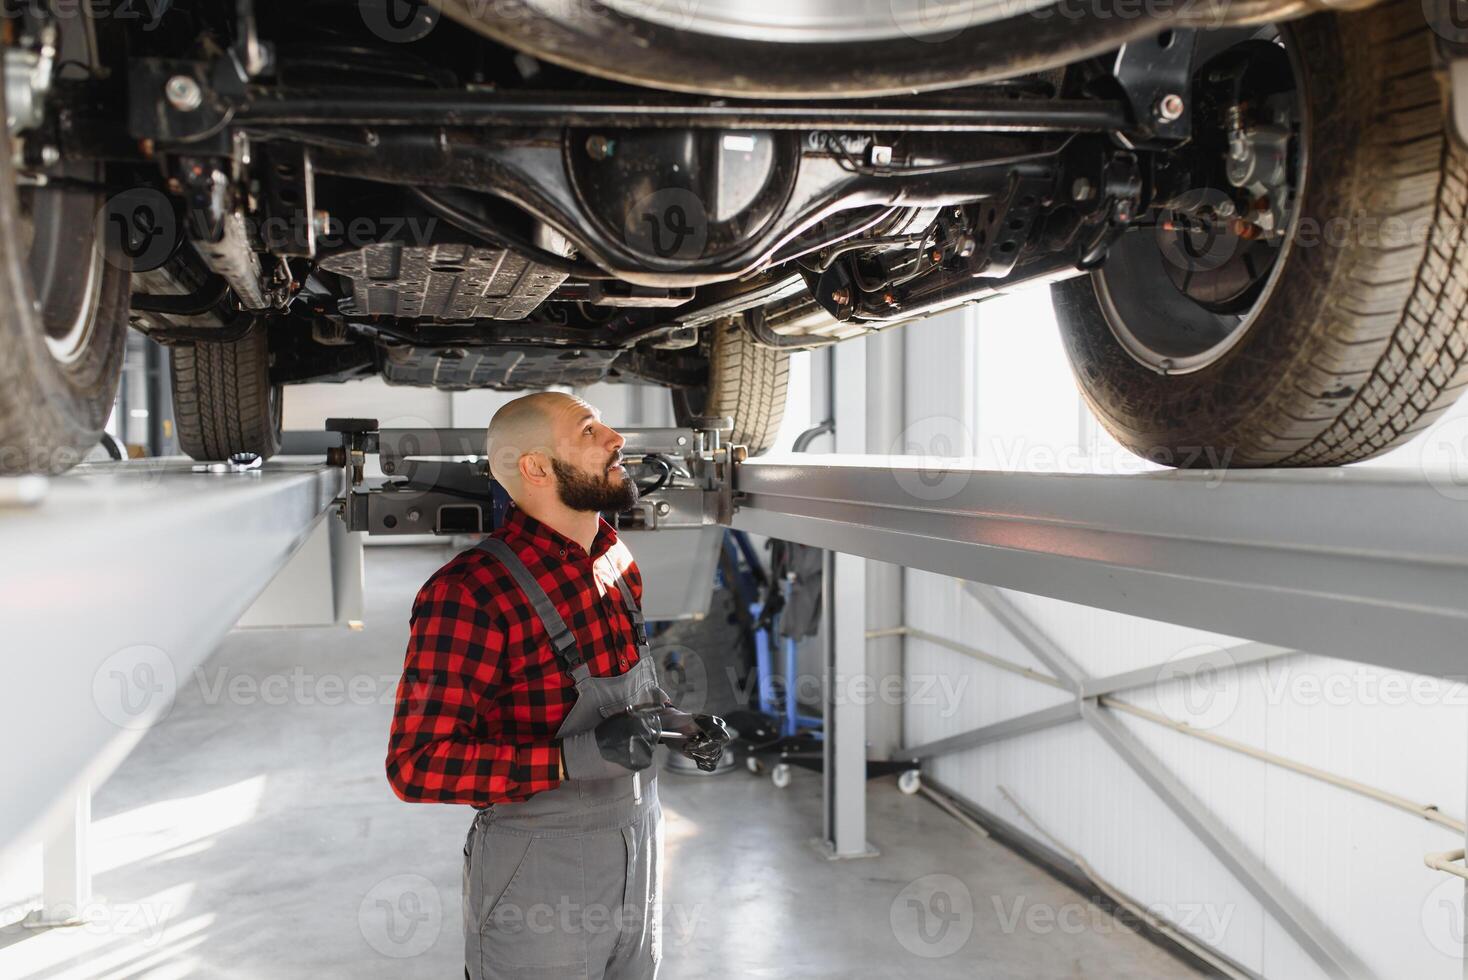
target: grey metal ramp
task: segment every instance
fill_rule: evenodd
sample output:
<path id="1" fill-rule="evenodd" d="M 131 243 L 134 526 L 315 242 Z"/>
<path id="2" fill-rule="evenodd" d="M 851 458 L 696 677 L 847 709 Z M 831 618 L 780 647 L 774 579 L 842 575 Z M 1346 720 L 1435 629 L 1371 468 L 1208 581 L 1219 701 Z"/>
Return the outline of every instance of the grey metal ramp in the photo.
<path id="1" fill-rule="evenodd" d="M 87 464 L 50 482 L 39 504 L 15 504 L 16 481 L 0 488 L 0 541 L 8 559 L 0 570 L 0 622 L 7 681 L 0 689 L 0 703 L 9 749 L 0 765 L 5 804 L 0 807 L 0 852 L 35 841 L 47 816 L 60 822 L 86 782 L 103 780 L 150 726 L 167 713 L 177 686 L 191 682 L 193 672 L 303 542 L 341 490 L 342 471 L 311 464 L 276 463 L 252 473 L 194 473 L 189 460 Z"/>
<path id="2" fill-rule="evenodd" d="M 1468 675 L 1468 504 L 1445 494 L 1422 472 L 1365 468 L 1320 470 L 1174 471 L 1129 475 L 1032 474 L 954 469 L 954 462 L 910 457 L 819 457 L 753 459 L 737 467 L 735 528 L 997 586 L 1304 650 L 1440 676 Z"/>

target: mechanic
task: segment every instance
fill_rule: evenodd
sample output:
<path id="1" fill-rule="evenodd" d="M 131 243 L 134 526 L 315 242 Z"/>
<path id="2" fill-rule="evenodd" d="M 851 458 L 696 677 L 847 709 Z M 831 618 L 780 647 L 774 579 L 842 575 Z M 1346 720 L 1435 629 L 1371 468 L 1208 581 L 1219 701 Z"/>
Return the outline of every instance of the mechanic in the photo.
<path id="1" fill-rule="evenodd" d="M 651 978 L 660 964 L 660 905 L 663 839 L 653 754 L 655 744 L 702 745 L 701 765 L 716 761 L 728 734 L 718 718 L 679 713 L 659 686 L 640 611 L 642 577 L 628 549 L 601 513 L 617 514 L 636 504 L 639 489 L 622 462 L 624 439 L 579 397 L 540 392 L 514 400 L 497 411 L 486 434 L 491 473 L 513 499 L 503 527 L 435 572 L 416 596 L 386 762 L 388 780 L 404 801 L 472 804 L 478 811 L 465 841 L 463 882 L 466 978 Z"/>

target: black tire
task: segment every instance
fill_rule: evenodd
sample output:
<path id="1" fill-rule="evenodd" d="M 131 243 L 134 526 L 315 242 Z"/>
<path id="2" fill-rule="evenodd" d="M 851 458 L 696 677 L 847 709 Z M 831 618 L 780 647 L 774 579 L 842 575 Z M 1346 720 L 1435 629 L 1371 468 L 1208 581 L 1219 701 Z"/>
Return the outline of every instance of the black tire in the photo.
<path id="1" fill-rule="evenodd" d="M 283 387 L 270 383 L 268 333 L 264 323 L 258 323 L 237 342 L 206 342 L 176 346 L 171 350 L 172 384 L 176 431 L 180 445 L 186 453 L 197 460 L 223 460 L 235 453 L 253 453 L 267 459 L 279 451 L 281 443 Z"/>
<path id="2" fill-rule="evenodd" d="M 1052 286 L 1057 318 L 1082 393 L 1101 422 L 1123 445 L 1144 456 L 1175 466 L 1325 466 L 1365 459 L 1397 446 L 1431 424 L 1468 385 L 1468 252 L 1464 236 L 1468 210 L 1468 154 L 1444 133 L 1444 104 L 1432 65 L 1432 35 L 1416 2 L 1393 2 L 1359 13 L 1315 16 L 1281 27 L 1291 35 L 1306 104 L 1307 166 L 1299 219 L 1327 229 L 1331 219 L 1370 216 L 1424 232 L 1396 237 L 1352 231 L 1339 242 L 1324 234 L 1309 248 L 1296 241 L 1280 256 L 1279 288 L 1266 293 L 1241 339 L 1216 361 L 1192 373 L 1163 375 L 1128 354 L 1109 324 L 1096 288 L 1101 272 Z"/>
<path id="3" fill-rule="evenodd" d="M 717 322 L 708 328 L 712 338 L 708 342 L 709 370 L 707 387 L 695 389 L 675 389 L 672 395 L 677 424 L 687 426 L 695 416 L 732 417 L 735 423 L 730 442 L 748 447 L 751 456 L 764 452 L 773 445 L 781 425 L 786 407 L 789 371 L 789 353 L 756 345 L 742 327 L 738 319 Z"/>
<path id="4" fill-rule="evenodd" d="M 79 324 L 63 356 L 54 350 L 44 317 L 40 316 L 28 247 L 19 232 L 23 220 L 9 151 L 0 154 L 0 275 L 5 298 L 0 304 L 0 433 L 0 474 L 58 474 L 77 464 L 97 444 L 114 405 L 125 347 L 131 276 L 120 262 L 104 256 L 96 239 L 94 220 L 101 196 L 62 190 L 47 193 L 70 195 L 79 218 L 66 224 L 67 254 L 95 262 L 87 280 L 95 291 L 79 308 L 92 311 Z"/>

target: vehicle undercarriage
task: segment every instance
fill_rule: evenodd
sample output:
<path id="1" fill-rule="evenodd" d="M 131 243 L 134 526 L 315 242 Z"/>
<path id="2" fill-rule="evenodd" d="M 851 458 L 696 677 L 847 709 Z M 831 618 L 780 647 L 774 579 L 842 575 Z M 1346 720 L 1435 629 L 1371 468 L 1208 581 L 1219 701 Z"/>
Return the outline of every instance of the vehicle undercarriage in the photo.
<path id="1" fill-rule="evenodd" d="M 284 6 L 241 3 L 161 4 L 144 23 L 120 15 L 63 17 L 39 2 L 8 18 L 7 87 L 18 199 L 36 215 L 96 207 L 104 290 L 125 271 L 130 325 L 174 349 L 175 392 L 198 416 L 179 425 L 186 450 L 204 457 L 276 450 L 282 385 L 380 375 L 391 383 L 466 390 L 641 380 L 671 387 L 681 417 L 734 414 L 737 440 L 763 449 L 778 425 L 784 357 L 1036 283 L 1089 278 L 1118 346 L 1146 372 L 1165 378 L 1210 371 L 1228 359 L 1275 288 L 1301 218 L 1309 161 L 1311 24 L 1297 3 L 1158 4 L 1130 15 L 1117 4 L 974 8 L 956 30 L 935 31 L 894 1 L 881 27 L 871 5 L 794 4 L 809 16 L 763 24 L 730 4 L 494 2 L 316 2 Z M 197 394 L 208 375 L 229 377 L 231 408 Z M 751 62 L 771 47 L 761 30 L 803 57 Z M 737 391 L 730 363 L 768 376 Z M 65 296 L 86 292 L 73 273 L 51 284 Z"/>

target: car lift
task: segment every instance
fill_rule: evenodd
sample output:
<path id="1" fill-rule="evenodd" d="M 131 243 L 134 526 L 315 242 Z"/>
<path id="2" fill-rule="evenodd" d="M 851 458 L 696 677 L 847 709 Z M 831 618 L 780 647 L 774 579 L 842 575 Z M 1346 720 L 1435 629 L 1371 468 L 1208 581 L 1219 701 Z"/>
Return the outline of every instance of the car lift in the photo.
<path id="1" fill-rule="evenodd" d="M 483 429 L 379 429 L 376 419 L 328 419 L 327 430 L 342 433 L 342 446 L 330 449 L 327 463 L 342 469 L 346 491 L 340 509 L 348 530 L 374 534 L 483 533 L 495 527 L 495 508 L 503 509 L 507 500 L 491 480 L 483 453 L 485 435 Z M 733 506 L 732 467 L 747 457 L 744 447 L 725 444 L 720 435 L 733 429 L 731 419 L 694 419 L 695 429 L 623 429 L 625 458 L 634 465 L 654 458 L 668 468 L 658 489 L 645 495 L 633 511 L 618 516 L 618 526 L 638 530 L 676 529 L 730 523 Z M 381 471 L 393 479 L 372 488 L 364 485 L 364 463 L 368 454 L 378 454 Z"/>
<path id="2" fill-rule="evenodd" d="M 324 550 L 345 553 L 351 538 L 323 520 L 340 492 L 340 474 L 319 464 L 276 462 L 261 468 L 243 462 L 200 467 L 189 460 L 139 460 L 82 464 L 61 478 L 26 477 L 0 480 L 0 534 L 8 560 L 0 571 L 0 603 L 14 682 L 4 686 L 0 706 L 14 744 L 2 763 L 6 805 L 0 807 L 0 860 L 35 842 L 43 843 L 44 907 L 31 921 L 38 926 L 71 921 L 92 901 L 86 848 L 91 786 L 103 782 L 155 722 L 168 715 L 176 692 L 296 555 Z M 332 585 L 345 609 L 352 601 L 350 575 Z"/>
<path id="3" fill-rule="evenodd" d="M 1046 681 L 1073 693 L 1074 702 L 895 754 L 915 759 L 1080 718 L 1096 727 L 1319 962 L 1338 973 L 1357 973 L 1351 954 L 1222 828 L 1118 725 L 1108 696 L 1137 678 L 1088 678 L 992 588 L 996 586 L 1247 638 L 1259 658 L 1293 648 L 1446 678 L 1468 674 L 1468 530 L 1460 487 L 1412 473 L 1368 468 L 1285 471 L 1173 471 L 1124 476 L 952 471 L 943 500 L 919 499 L 908 490 L 932 459 L 833 455 L 751 459 L 722 440 L 726 422 L 699 419 L 699 429 L 628 431 L 627 457 L 670 462 L 668 477 L 622 520 L 637 528 L 729 527 L 825 549 L 837 576 L 862 576 L 864 557 L 965 579 L 1052 673 Z M 478 531 L 493 521 L 482 461 L 436 463 L 421 456 L 478 457 L 483 430 L 379 430 L 363 421 L 342 420 L 328 466 L 276 461 L 257 468 L 240 461 L 200 469 L 183 460 L 85 464 L 61 479 L 0 481 L 0 530 L 15 561 L 2 572 L 11 648 L 26 653 L 27 684 L 10 685 L 1 705 L 17 731 L 66 731 L 66 738 L 38 739 L 4 765 L 11 806 L 0 811 L 0 839 L 17 845 L 61 825 L 46 841 L 47 897 L 85 888 L 86 780 L 104 778 L 147 727 L 151 705 L 118 722 L 96 710 L 106 684 L 159 684 L 146 650 L 167 650 L 166 663 L 181 677 L 202 660 L 317 528 L 324 514 L 339 512 L 345 529 L 387 533 Z M 865 838 L 865 751 L 863 707 L 849 702 L 826 706 L 825 847 L 837 858 L 869 853 Z M 860 673 L 869 634 L 859 617 L 835 615 L 825 638 L 825 669 L 835 675 Z M 361 477 L 365 456 L 374 452 L 399 484 L 368 487 Z"/>

